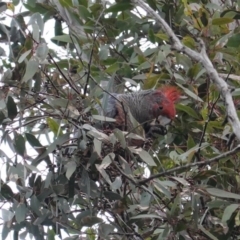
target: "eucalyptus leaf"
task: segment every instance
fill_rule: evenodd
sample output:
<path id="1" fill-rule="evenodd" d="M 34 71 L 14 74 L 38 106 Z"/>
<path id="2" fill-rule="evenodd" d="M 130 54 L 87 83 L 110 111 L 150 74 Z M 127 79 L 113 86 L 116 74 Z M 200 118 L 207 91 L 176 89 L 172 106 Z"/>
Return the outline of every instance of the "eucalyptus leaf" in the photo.
<path id="1" fill-rule="evenodd" d="M 29 60 L 27 64 L 26 70 L 24 75 L 22 79 L 23 84 L 25 82 L 26 82 L 31 79 L 38 70 L 39 63 L 35 60 Z"/>

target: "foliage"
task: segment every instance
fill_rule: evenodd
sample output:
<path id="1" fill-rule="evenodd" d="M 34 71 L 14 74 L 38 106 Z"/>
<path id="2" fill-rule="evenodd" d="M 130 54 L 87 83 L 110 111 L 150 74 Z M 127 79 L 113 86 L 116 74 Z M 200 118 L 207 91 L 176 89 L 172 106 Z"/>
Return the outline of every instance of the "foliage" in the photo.
<path id="1" fill-rule="evenodd" d="M 2 71 L 0 98 L 1 149 L 0 153 L 3 169 L 1 176 L 1 213 L 3 224 L 2 239 L 7 239 L 8 234 L 13 233 L 15 238 L 25 239 L 30 233 L 36 239 L 53 239 L 58 234 L 62 240 L 69 233 L 68 239 L 236 239 L 240 236 L 239 192 L 240 188 L 238 149 L 231 151 L 237 144 L 230 125 L 226 121 L 225 105 L 202 66 L 181 53 L 172 50 L 171 41 L 163 30 L 139 8 L 134 8 L 129 0 L 119 0 L 114 2 L 85 0 L 35 1 L 31 0 L 19 2 L 15 0 L 11 3 L 1 3 L 0 10 L 5 19 L 9 19 L 11 15 L 5 14 L 21 4 L 27 9 L 11 16 L 11 24 L 0 23 L 1 41 L 7 49 L 0 48 Z M 146 0 L 148 4 L 163 17 L 183 43 L 194 50 L 198 49 L 197 37 L 202 37 L 207 47 L 207 53 L 218 72 L 226 75 L 226 80 L 232 89 L 235 103 L 238 110 L 240 88 L 238 76 L 240 72 L 239 53 L 240 31 L 239 27 L 240 1 L 171 1 Z M 161 136 L 150 145 L 136 148 L 129 143 L 129 139 L 138 137 L 118 130 L 109 131 L 96 127 L 95 123 L 101 121 L 113 121 L 98 115 L 95 108 L 96 104 L 104 106 L 109 93 L 155 88 L 166 84 L 178 86 L 182 93 L 181 100 L 176 106 L 178 116 L 169 128 L 167 136 Z M 43 37 L 44 29 L 48 29 L 54 21 L 54 37 L 50 40 L 56 46 L 51 49 Z M 191 167 L 186 164 L 198 163 Z M 230 72 L 234 77 L 227 77 Z"/>

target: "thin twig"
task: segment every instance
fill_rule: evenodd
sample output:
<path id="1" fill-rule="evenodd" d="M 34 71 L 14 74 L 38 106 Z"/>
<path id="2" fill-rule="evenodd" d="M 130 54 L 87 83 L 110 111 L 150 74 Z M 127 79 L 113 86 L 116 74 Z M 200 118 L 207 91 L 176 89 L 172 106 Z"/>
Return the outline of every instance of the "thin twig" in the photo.
<path id="1" fill-rule="evenodd" d="M 42 69 L 41 70 L 41 71 L 49 81 L 54 89 L 55 89 L 58 96 L 59 98 L 59 90 L 55 85 L 47 73 Z"/>
<path id="2" fill-rule="evenodd" d="M 94 50 L 94 46 L 97 39 L 99 35 L 102 31 L 104 28 L 103 26 L 98 32 L 94 38 L 93 39 L 92 47 L 89 60 L 88 65 L 87 76 L 86 83 L 84 89 L 84 96 L 86 95 L 87 91 L 88 84 L 90 79 L 91 67 L 92 59 Z M 105 11 L 105 9 L 103 9 L 99 15 L 98 19 L 96 21 L 95 25 L 96 27 L 100 19 Z"/>
<path id="3" fill-rule="evenodd" d="M 198 153 L 200 152 L 202 143 L 203 141 L 204 135 L 205 137 L 206 130 L 211 118 L 213 111 L 215 107 L 215 106 L 220 98 L 220 93 L 217 98 L 213 104 L 212 105 L 211 109 L 210 110 L 210 114 L 209 112 L 208 118 L 205 123 L 204 127 L 199 143 L 199 148 L 197 152 Z"/>
<path id="4" fill-rule="evenodd" d="M 69 82 L 69 80 L 62 71 L 61 69 L 55 61 L 53 57 L 52 57 L 50 53 L 48 53 L 48 55 L 51 60 L 54 64 L 60 73 L 61 75 L 64 79 L 69 85 L 71 88 L 72 89 L 79 95 L 80 94 L 78 90 L 75 88 L 71 82 L 70 80 Z"/>

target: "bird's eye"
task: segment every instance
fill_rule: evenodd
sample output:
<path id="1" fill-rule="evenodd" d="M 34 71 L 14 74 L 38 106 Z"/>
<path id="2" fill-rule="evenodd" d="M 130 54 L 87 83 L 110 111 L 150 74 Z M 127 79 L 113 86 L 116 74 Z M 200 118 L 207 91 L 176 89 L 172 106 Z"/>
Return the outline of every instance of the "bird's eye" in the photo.
<path id="1" fill-rule="evenodd" d="M 159 110 L 163 110 L 163 106 L 159 106 Z"/>

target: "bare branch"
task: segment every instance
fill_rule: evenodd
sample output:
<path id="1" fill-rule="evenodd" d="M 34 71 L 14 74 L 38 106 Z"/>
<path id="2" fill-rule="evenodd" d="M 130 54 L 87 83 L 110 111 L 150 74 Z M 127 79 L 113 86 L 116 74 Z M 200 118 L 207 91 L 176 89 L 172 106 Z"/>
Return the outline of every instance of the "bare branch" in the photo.
<path id="1" fill-rule="evenodd" d="M 204 43 L 202 39 L 198 39 L 201 48 L 201 52 L 195 51 L 183 45 L 182 43 L 170 27 L 161 16 L 150 7 L 142 0 L 132 0 L 135 6 L 138 6 L 145 10 L 149 16 L 153 18 L 156 22 L 156 23 L 160 25 L 165 32 L 170 38 L 172 42 L 172 47 L 177 50 L 185 54 L 194 60 L 201 63 L 206 70 L 207 73 L 212 81 L 217 87 L 222 97 L 225 102 L 228 120 L 232 127 L 234 133 L 240 142 L 240 122 L 238 118 L 237 113 L 233 101 L 231 93 L 231 89 L 229 88 L 227 83 L 220 77 L 206 53 L 206 48 Z"/>

